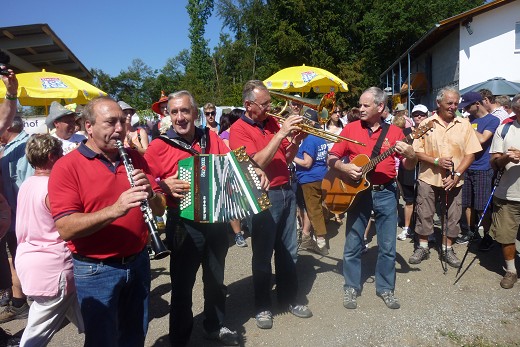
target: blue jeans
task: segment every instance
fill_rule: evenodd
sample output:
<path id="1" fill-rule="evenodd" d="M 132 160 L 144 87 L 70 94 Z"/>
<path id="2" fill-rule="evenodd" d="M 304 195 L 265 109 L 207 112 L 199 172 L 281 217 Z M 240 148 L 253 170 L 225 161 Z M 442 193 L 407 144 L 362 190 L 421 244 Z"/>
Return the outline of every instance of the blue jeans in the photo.
<path id="1" fill-rule="evenodd" d="M 395 269 L 396 247 L 397 215 L 397 195 L 396 184 L 388 185 L 383 191 L 373 191 L 362 193 L 358 196 L 354 206 L 347 212 L 346 231 L 346 239 L 344 249 L 343 262 L 343 273 L 345 280 L 344 289 L 351 287 L 361 292 L 361 259 L 363 244 L 364 232 L 373 209 L 374 213 L 378 247 L 378 256 L 376 264 L 375 275 L 376 292 L 381 293 L 389 290 L 393 291 L 395 287 Z"/>
<path id="2" fill-rule="evenodd" d="M 268 194 L 272 207 L 254 216 L 252 220 L 252 249 L 253 253 L 252 264 L 253 283 L 254 287 L 255 309 L 257 313 L 266 310 L 271 310 L 272 305 L 270 296 L 271 288 L 271 279 L 272 273 L 271 260 L 274 250 L 277 296 L 278 300 L 282 305 L 295 304 L 298 288 L 298 283 L 296 271 L 297 249 L 296 220 L 296 213 L 295 196 L 292 190 L 279 189 L 281 190 L 270 190 Z"/>
<path id="3" fill-rule="evenodd" d="M 135 260 L 127 264 L 107 264 L 101 263 L 97 264 L 74 259 L 74 277 L 77 290 L 77 295 L 83 317 L 85 329 L 85 346 L 143 346 L 148 327 L 148 309 L 151 278 L 149 257 L 146 251 L 142 251 Z"/>

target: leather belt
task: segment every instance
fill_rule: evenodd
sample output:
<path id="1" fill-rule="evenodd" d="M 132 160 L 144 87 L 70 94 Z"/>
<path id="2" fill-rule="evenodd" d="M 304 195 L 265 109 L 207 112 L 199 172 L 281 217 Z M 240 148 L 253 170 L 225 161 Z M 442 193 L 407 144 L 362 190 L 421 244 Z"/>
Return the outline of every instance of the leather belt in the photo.
<path id="1" fill-rule="evenodd" d="M 80 261 L 97 264 L 115 264 L 122 265 L 127 264 L 132 262 L 139 256 L 141 252 L 125 257 L 111 257 L 103 259 L 99 259 L 83 256 L 79 254 L 73 253 L 72 254 L 73 259 Z"/>
<path id="2" fill-rule="evenodd" d="M 269 190 L 291 190 L 292 188 L 291 184 L 290 183 L 286 183 L 284 184 L 279 186 L 273 187 L 269 187 Z"/>
<path id="3" fill-rule="evenodd" d="M 396 181 L 393 179 L 388 182 L 383 184 L 376 185 L 372 185 L 372 189 L 375 191 L 381 191 L 385 189 L 390 185 L 392 185 Z"/>

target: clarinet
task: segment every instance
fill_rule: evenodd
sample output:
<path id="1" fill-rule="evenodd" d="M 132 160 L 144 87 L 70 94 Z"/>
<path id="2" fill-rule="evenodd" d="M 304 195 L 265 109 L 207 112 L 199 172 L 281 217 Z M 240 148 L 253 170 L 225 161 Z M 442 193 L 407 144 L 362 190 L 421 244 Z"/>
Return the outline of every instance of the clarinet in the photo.
<path id="1" fill-rule="evenodd" d="M 143 214 L 144 219 L 147 225 L 151 238 L 151 244 L 152 248 L 155 253 L 155 259 L 162 259 L 170 254 L 170 250 L 168 250 L 160 238 L 152 211 L 150 207 L 147 199 L 141 201 L 140 208 Z M 134 168 L 131 159 L 128 154 L 125 150 L 121 141 L 117 139 L 116 143 L 116 147 L 118 148 L 121 159 L 125 167 L 128 179 L 132 188 L 135 186 L 132 175 Z"/>

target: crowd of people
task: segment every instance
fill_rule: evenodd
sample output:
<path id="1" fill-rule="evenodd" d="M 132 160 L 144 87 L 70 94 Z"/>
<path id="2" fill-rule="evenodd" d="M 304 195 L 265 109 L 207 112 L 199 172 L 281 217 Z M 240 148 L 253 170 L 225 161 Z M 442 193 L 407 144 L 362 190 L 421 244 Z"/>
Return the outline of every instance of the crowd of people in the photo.
<path id="1" fill-rule="evenodd" d="M 363 287 L 361 265 L 371 220 L 375 223 L 378 251 L 375 273 L 376 294 L 390 310 L 401 308 L 396 294 L 396 240 L 415 238 L 408 263 L 417 264 L 429 259 L 436 213 L 440 220 L 439 256 L 447 265 L 457 268 L 462 264 L 451 245 L 479 239 L 479 227 L 483 228 L 479 249 L 487 252 L 497 241 L 502 247 L 506 272 L 499 285 L 509 290 L 517 282 L 515 242 L 520 222 L 520 146 L 519 133 L 520 94 L 513 97 L 496 97 L 487 90 L 460 95 L 456 89 L 444 88 L 437 94 L 435 111 L 416 104 L 410 115 L 402 103 L 389 111 L 387 94 L 378 87 L 367 88 L 360 97 L 358 107 L 334 106 L 326 123 L 321 125 L 318 113 L 292 97 L 290 112 L 282 120 L 272 117 L 270 92 L 260 80 L 245 82 L 242 93 L 243 107 L 218 116 L 215 104 L 204 104 L 201 116 L 194 95 L 185 90 L 163 95 L 151 108 L 160 116 L 150 132 L 140 126 L 141 121 L 132 106 L 105 96 L 93 98 L 86 106 L 73 108 L 53 102 L 46 122 L 51 134 L 25 134 L 22 119 L 16 115 L 18 84 L 13 71 L 1 77 L 7 89 L 6 100 L 0 104 L 0 138 L 4 145 L 0 162 L 3 189 L 0 198 L 0 323 L 28 318 L 20 346 L 45 346 L 67 318 L 85 336 L 85 346 L 143 346 L 147 332 L 151 281 L 149 236 L 142 205 L 148 206 L 156 217 L 165 216 L 165 244 L 171 252 L 170 266 L 171 293 L 169 335 L 171 346 L 186 346 L 194 329 L 192 295 L 198 269 L 202 267 L 204 306 L 203 336 L 226 345 L 239 345 L 240 334 L 225 326 L 226 299 L 225 264 L 228 248 L 228 232 L 232 230 L 237 247 L 248 247 L 244 231 L 247 227 L 251 236 L 254 317 L 258 329 L 273 328 L 272 257 L 275 265 L 276 303 L 298 318 L 312 318 L 312 312 L 299 295 L 297 266 L 298 249 L 306 249 L 324 257 L 330 252 L 326 224 L 332 220 L 343 225 L 343 216 L 327 211 L 321 181 L 331 169 L 347 184 L 368 180 L 371 188 L 359 192 L 346 213 L 343 259 L 343 307 L 357 310 L 357 298 Z M 262 185 L 267 192 L 272 207 L 245 220 L 233 220 L 228 223 L 202 223 L 180 217 L 181 202 L 191 185 L 178 176 L 178 161 L 199 154 L 225 154 L 244 145 Z M 380 157 L 371 169 L 357 165 L 360 155 L 372 159 Z M 337 135 L 353 140 L 334 142 L 319 133 Z M 405 203 L 402 223 L 398 217 L 399 196 Z M 320 131 L 309 134 L 301 128 L 302 121 Z"/>

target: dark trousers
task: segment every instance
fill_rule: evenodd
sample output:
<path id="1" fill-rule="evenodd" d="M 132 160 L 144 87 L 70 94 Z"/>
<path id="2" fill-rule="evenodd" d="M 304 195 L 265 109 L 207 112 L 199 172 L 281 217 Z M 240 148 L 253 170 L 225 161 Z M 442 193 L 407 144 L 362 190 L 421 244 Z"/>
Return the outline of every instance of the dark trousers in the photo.
<path id="1" fill-rule="evenodd" d="M 224 283 L 224 276 L 225 260 L 228 249 L 228 242 L 226 225 L 222 223 L 212 224 L 197 223 L 180 218 L 173 210 L 168 212 L 167 227 L 167 232 L 172 239 L 172 253 L 170 259 L 170 272 L 172 287 L 170 311 L 170 318 L 169 335 L 172 346 L 182 346 L 188 343 L 193 327 L 192 294 L 197 272 L 201 264 L 203 273 L 204 315 L 203 327 L 208 332 L 218 331 L 223 325 L 225 313 L 225 304 L 227 289 Z"/>
<path id="2" fill-rule="evenodd" d="M 8 231 L 5 236 L 1 239 L 0 244 L 0 290 L 4 290 L 12 287 L 12 278 L 11 271 L 8 259 L 7 247 L 9 247 L 9 250 L 13 259 L 13 265 L 15 260 L 13 255 L 15 255 L 17 246 L 16 236 L 14 231 Z"/>

